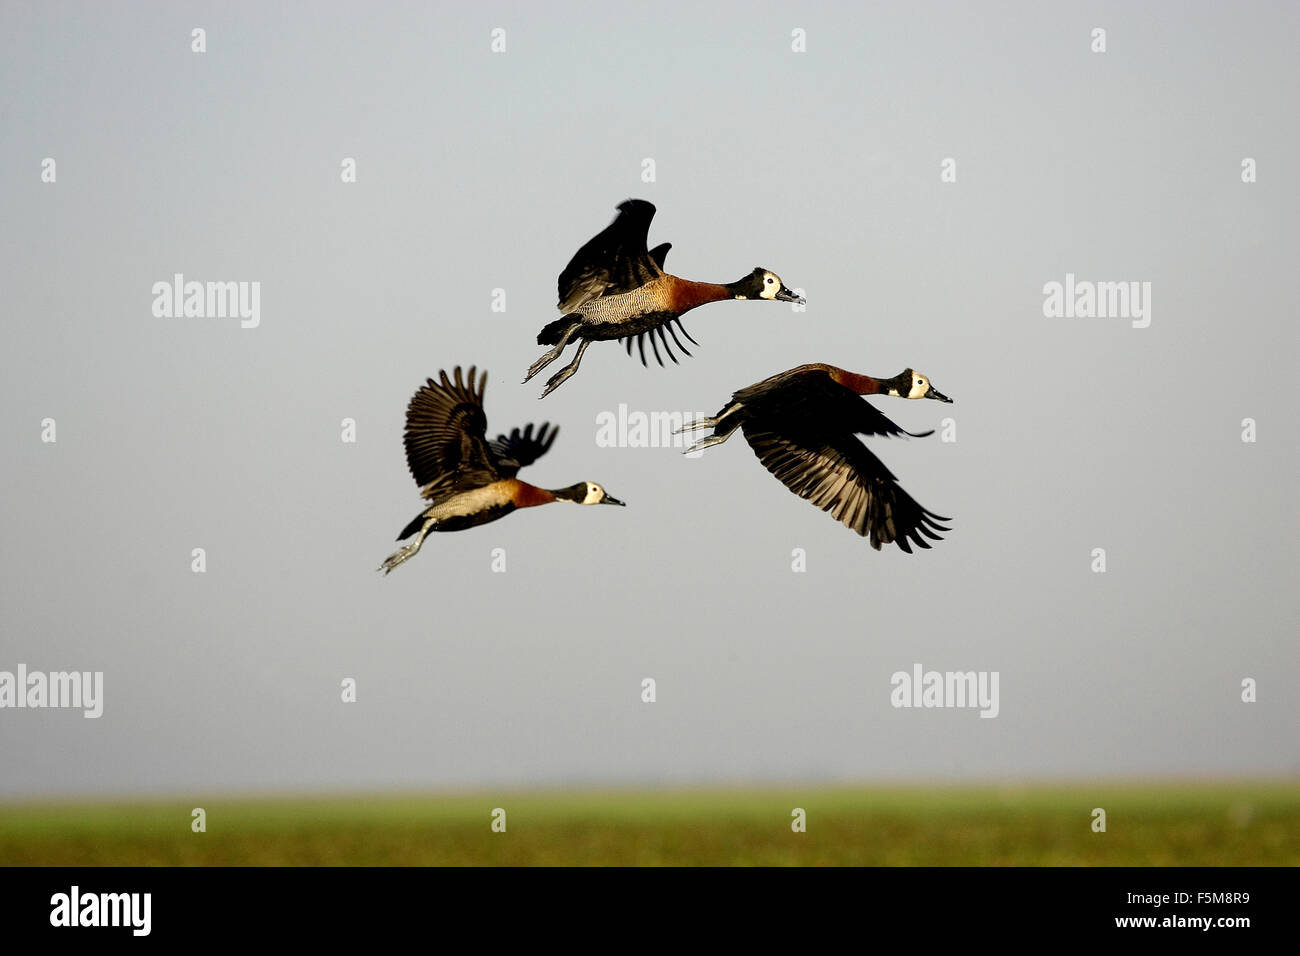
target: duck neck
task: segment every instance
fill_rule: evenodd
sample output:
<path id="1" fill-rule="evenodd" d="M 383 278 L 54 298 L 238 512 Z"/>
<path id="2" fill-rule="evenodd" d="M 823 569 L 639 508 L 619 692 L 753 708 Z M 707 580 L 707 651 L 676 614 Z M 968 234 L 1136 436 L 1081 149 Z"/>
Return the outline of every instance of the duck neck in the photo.
<path id="1" fill-rule="evenodd" d="M 860 395 L 868 395 L 887 394 L 905 397 L 911 389 L 911 375 L 906 371 L 891 378 L 884 379 L 855 373 L 832 366 L 826 366 L 828 373 L 834 381 Z"/>
<path id="2" fill-rule="evenodd" d="M 884 390 L 882 380 L 873 377 L 852 372 L 833 366 L 826 365 L 825 369 L 827 373 L 834 382 L 860 395 L 868 395 L 879 394 Z"/>
<path id="3" fill-rule="evenodd" d="M 735 298 L 738 293 L 733 288 L 734 284 L 722 284 L 678 279 L 674 289 L 673 300 L 679 314 L 705 304 Z"/>
<path id="4" fill-rule="evenodd" d="M 561 500 L 576 503 L 583 503 L 588 490 L 585 482 L 563 488 L 548 491 L 541 489 L 537 490 L 549 496 L 547 500 Z"/>
<path id="5" fill-rule="evenodd" d="M 514 486 L 511 490 L 511 499 L 519 509 L 553 502 L 560 497 L 559 493 L 532 485 L 516 479 L 512 479 Z"/>

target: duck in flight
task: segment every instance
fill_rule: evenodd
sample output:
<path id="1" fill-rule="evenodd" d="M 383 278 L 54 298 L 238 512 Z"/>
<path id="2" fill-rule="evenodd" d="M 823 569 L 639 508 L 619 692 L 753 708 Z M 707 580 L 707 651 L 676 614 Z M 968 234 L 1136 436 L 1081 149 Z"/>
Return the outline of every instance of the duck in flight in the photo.
<path id="1" fill-rule="evenodd" d="M 910 399 L 932 399 L 947 403 L 953 401 L 936 390 L 925 375 L 910 369 L 887 380 L 854 373 L 818 362 L 793 368 L 735 392 L 728 404 L 713 417 L 694 421 L 681 430 L 714 427 L 714 433 L 688 449 L 688 454 L 724 442 L 739 427 L 762 464 L 790 490 L 827 512 L 863 537 L 867 535 L 874 550 L 892 542 L 910 554 L 912 544 L 929 549 L 927 537 L 938 541 L 949 528 L 938 523 L 952 520 L 926 510 L 899 486 L 895 477 L 856 435 L 926 437 L 934 432 L 913 433 L 903 430 L 860 396 L 887 395 Z"/>
<path id="2" fill-rule="evenodd" d="M 559 430 L 544 422 L 535 433 L 532 424 L 490 441 L 486 437 L 486 419 L 482 406 L 487 371 L 476 378 L 476 368 L 471 366 L 466 377 L 457 366 L 452 378 L 443 370 L 437 383 L 430 377 L 408 403 L 404 442 L 409 469 L 429 505 L 400 532 L 399 541 L 418 535 L 414 541 L 387 557 L 378 569 L 387 574 L 417 553 L 428 533 L 457 531 L 494 521 L 516 510 L 562 500 L 587 505 L 624 505 L 596 483 L 584 481 L 565 488 L 547 490 L 516 479 L 517 472 L 548 452 Z"/>
<path id="3" fill-rule="evenodd" d="M 644 366 L 647 337 L 658 363 L 663 366 L 656 337 L 675 364 L 677 359 L 668 341 L 668 335 L 684 354 L 691 355 L 673 329 L 674 324 L 691 343 L 699 345 L 681 326 L 681 316 L 700 305 L 730 299 L 774 300 L 803 304 L 806 300 L 789 289 L 776 274 L 760 267 L 733 283 L 694 282 L 664 272 L 664 261 L 671 244 L 665 243 L 647 251 L 647 236 L 656 207 L 645 200 L 629 199 L 618 206 L 619 213 L 610 225 L 580 248 L 558 279 L 559 309 L 564 315 L 545 326 L 537 336 L 538 344 L 553 346 L 529 368 L 525 383 L 560 356 L 572 341 L 579 342 L 573 362 L 551 377 L 541 395 L 542 399 L 575 373 L 590 342 L 617 339 L 624 340 L 629 356 L 635 339 Z"/>

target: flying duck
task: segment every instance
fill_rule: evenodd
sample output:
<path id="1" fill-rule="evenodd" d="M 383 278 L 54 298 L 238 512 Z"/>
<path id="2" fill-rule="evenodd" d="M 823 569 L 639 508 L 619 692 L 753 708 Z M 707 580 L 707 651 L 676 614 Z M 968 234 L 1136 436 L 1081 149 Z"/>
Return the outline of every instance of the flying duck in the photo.
<path id="1" fill-rule="evenodd" d="M 517 472 L 548 452 L 559 430 L 544 422 L 535 433 L 532 424 L 490 441 L 486 440 L 486 418 L 482 407 L 486 370 L 477 378 L 473 365 L 463 379 L 460 366 L 454 368 L 454 379 L 441 370 L 439 383 L 429 378 L 408 403 L 404 443 L 409 469 L 429 505 L 398 534 L 399 541 L 418 533 L 416 540 L 387 557 L 379 567 L 386 574 L 416 554 L 428 533 L 458 531 L 497 520 L 515 510 L 563 500 L 585 505 L 624 505 L 596 483 L 586 481 L 550 491 L 516 479 Z"/>
<path id="2" fill-rule="evenodd" d="M 894 378 L 880 379 L 817 362 L 792 368 L 735 392 L 728 404 L 713 417 L 694 421 L 681 430 L 714 427 L 714 433 L 688 449 L 688 454 L 722 443 L 739 427 L 762 464 L 792 491 L 833 516 L 860 535 L 869 537 L 874 550 L 892 542 L 911 554 L 911 543 L 929 549 L 927 538 L 942 540 L 938 532 L 951 530 L 937 523 L 952 520 L 924 509 L 898 485 L 895 477 L 855 435 L 926 437 L 934 432 L 912 433 L 900 428 L 860 396 L 887 395 L 910 399 L 930 399 L 951 403 L 920 373 L 908 368 Z"/>
<path id="3" fill-rule="evenodd" d="M 575 338 L 580 343 L 572 362 L 548 380 L 542 399 L 575 373 L 590 342 L 623 339 L 630 356 L 634 339 L 639 347 L 642 364 L 646 364 L 645 341 L 648 337 L 658 363 L 663 365 L 655 335 L 675 364 L 677 359 L 668 343 L 668 335 L 684 354 L 691 355 L 674 332 L 673 323 L 691 343 L 698 344 L 681 325 L 682 314 L 707 303 L 732 299 L 772 300 L 802 303 L 806 300 L 789 289 L 776 274 L 760 267 L 731 284 L 688 281 L 664 272 L 664 261 L 671 244 L 666 242 L 647 252 L 647 235 L 656 207 L 646 200 L 629 199 L 618 206 L 619 212 L 611 224 L 581 247 L 558 278 L 558 308 L 564 315 L 545 326 L 537 336 L 538 344 L 554 346 L 529 367 L 525 383 L 557 358 Z"/>

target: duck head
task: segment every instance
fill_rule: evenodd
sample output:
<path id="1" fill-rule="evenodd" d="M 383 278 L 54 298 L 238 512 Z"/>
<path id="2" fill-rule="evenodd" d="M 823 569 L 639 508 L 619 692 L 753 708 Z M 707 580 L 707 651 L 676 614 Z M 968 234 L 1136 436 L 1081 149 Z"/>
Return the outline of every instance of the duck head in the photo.
<path id="1" fill-rule="evenodd" d="M 777 274 L 758 266 L 748 275 L 727 286 L 735 299 L 764 299 L 806 304 L 806 299 L 787 287 Z"/>

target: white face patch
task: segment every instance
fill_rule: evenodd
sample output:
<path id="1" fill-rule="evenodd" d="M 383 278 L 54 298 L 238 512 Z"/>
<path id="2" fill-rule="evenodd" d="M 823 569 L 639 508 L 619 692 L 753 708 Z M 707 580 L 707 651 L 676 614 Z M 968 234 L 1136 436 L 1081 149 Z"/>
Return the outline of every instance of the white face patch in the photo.
<path id="1" fill-rule="evenodd" d="M 919 399 L 923 398 L 930 388 L 930 384 L 925 376 L 914 372 L 912 387 L 907 397 L 910 399 Z"/>
<path id="2" fill-rule="evenodd" d="M 603 488 L 597 484 L 590 482 L 586 482 L 587 492 L 582 504 L 585 505 L 592 505 L 600 503 L 604 499 L 605 495 Z"/>
<path id="3" fill-rule="evenodd" d="M 759 297 L 773 301 L 782 287 L 782 283 L 778 276 L 766 271 L 763 276 L 763 287 Z"/>

